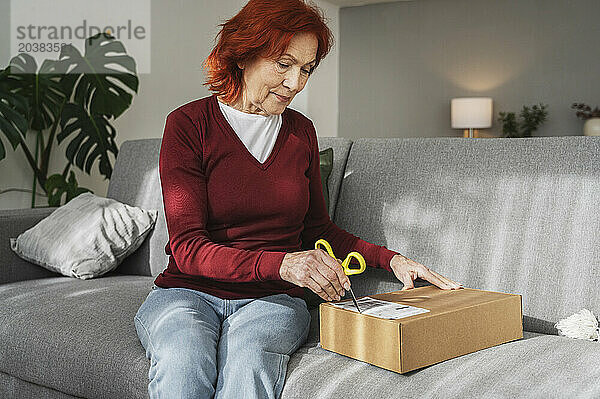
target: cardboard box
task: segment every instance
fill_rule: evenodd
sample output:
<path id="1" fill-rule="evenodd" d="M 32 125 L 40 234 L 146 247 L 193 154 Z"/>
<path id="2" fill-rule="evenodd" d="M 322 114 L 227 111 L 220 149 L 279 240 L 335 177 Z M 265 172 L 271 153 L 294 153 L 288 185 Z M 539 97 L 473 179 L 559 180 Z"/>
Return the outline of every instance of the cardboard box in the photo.
<path id="1" fill-rule="evenodd" d="M 444 290 L 432 285 L 402 291 L 398 291 L 382 294 L 368 295 L 372 298 L 428 309 L 429 312 L 398 319 L 383 319 L 340 308 L 326 302 L 320 304 L 320 339 L 322 348 L 396 372 L 403 373 L 503 343 L 523 338 L 522 317 L 522 303 L 520 295 L 465 288 L 457 290 Z"/>

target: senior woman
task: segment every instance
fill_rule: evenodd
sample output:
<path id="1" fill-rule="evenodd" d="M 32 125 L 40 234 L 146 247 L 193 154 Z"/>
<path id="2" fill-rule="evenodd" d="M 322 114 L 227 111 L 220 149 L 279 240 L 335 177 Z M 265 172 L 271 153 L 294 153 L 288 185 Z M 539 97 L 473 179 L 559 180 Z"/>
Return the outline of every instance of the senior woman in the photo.
<path id="1" fill-rule="evenodd" d="M 218 42 L 205 63 L 213 95 L 181 105 L 167 116 L 159 159 L 159 168 L 169 239 L 165 249 L 170 256 L 168 266 L 156 279 L 153 287 L 134 318 L 137 333 L 150 361 L 148 390 L 151 397 L 198 398 L 278 398 L 282 392 L 289 357 L 308 337 L 310 318 L 303 296 L 305 286 L 326 300 L 339 300 L 351 285 L 339 262 L 320 249 L 310 249 L 318 238 L 327 238 L 337 255 L 360 251 L 369 265 L 390 270 L 408 288 L 412 288 L 414 279 L 421 277 L 443 289 L 456 289 L 460 285 L 385 247 L 366 242 L 334 225 L 327 214 L 321 185 L 317 136 L 312 122 L 302 114 L 287 107 L 332 46 L 332 36 L 318 8 L 299 0 L 250 0 L 235 17 L 222 24 Z"/>

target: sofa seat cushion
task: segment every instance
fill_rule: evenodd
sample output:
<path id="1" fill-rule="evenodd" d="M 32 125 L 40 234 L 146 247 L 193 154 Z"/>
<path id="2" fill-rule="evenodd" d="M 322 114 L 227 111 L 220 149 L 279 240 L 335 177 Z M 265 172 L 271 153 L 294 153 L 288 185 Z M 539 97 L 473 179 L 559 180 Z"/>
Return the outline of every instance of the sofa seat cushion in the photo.
<path id="1" fill-rule="evenodd" d="M 149 364 L 135 331 L 133 317 L 151 289 L 153 278 L 145 276 L 125 276 L 111 273 L 99 279 L 85 280 L 62 277 L 23 281 L 0 286 L 0 373 L 75 396 L 90 398 L 103 397 L 147 398 Z M 600 369 L 595 366 L 600 355 L 600 345 L 595 342 L 525 332 L 525 339 L 508 343 L 447 361 L 402 375 L 324 350 L 319 345 L 318 309 L 313 309 L 311 330 L 306 344 L 291 356 L 282 398 L 375 397 L 429 397 L 600 397 Z"/>
<path id="2" fill-rule="evenodd" d="M 23 380 L 60 391 L 70 395 L 89 398 L 100 397 L 112 397 L 143 398 L 147 397 L 148 372 L 149 366 L 144 350 L 138 339 L 133 320 L 135 314 L 151 289 L 154 278 L 147 276 L 125 276 L 112 273 L 98 279 L 84 280 L 67 277 L 57 277 L 17 282 L 0 286 L 0 371 Z"/>
<path id="3" fill-rule="evenodd" d="M 597 366 L 600 355 L 600 345 L 596 342 L 577 340 L 565 337 L 525 332 L 524 339 L 507 343 L 452 359 L 404 374 L 396 373 L 322 349 L 317 342 L 309 342 L 298 350 L 290 359 L 287 378 L 282 395 L 282 399 L 303 398 L 453 398 L 600 398 L 600 370 Z"/>

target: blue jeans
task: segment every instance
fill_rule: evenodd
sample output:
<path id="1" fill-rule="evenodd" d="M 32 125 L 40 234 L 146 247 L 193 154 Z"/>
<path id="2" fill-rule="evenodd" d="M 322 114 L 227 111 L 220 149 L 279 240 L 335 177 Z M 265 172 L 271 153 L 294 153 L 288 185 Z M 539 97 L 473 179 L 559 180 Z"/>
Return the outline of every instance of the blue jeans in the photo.
<path id="1" fill-rule="evenodd" d="M 134 317 L 135 328 L 141 343 L 146 350 L 146 356 L 150 361 L 148 393 L 151 398 L 279 398 L 284 384 L 288 362 L 291 354 L 305 342 L 309 331 L 310 315 L 303 299 L 280 294 L 257 298 L 229 300 L 188 288 L 161 288 L 155 284 Z"/>

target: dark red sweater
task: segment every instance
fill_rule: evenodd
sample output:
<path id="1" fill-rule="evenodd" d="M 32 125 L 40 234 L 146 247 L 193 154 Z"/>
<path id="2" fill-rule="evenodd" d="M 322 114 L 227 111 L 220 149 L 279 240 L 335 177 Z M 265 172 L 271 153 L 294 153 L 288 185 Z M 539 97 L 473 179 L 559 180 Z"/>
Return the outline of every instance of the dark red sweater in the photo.
<path id="1" fill-rule="evenodd" d="M 328 239 L 337 258 L 344 259 L 349 252 L 357 251 L 363 255 L 368 265 L 388 269 L 390 260 L 397 253 L 382 246 L 369 243 L 337 227 L 330 219 L 325 204 L 320 177 L 319 152 L 316 132 L 311 120 L 289 107 L 282 113 L 282 125 L 272 152 L 263 165 L 250 153 L 222 114 L 215 94 L 182 105 L 167 115 L 159 158 L 159 169 L 169 240 L 164 250 L 170 255 L 168 266 L 155 280 L 156 286 L 190 288 L 228 299 L 253 298 L 280 293 L 303 297 L 303 288 L 281 279 L 279 269 L 285 254 L 314 248 L 315 241 L 320 238 Z"/>

